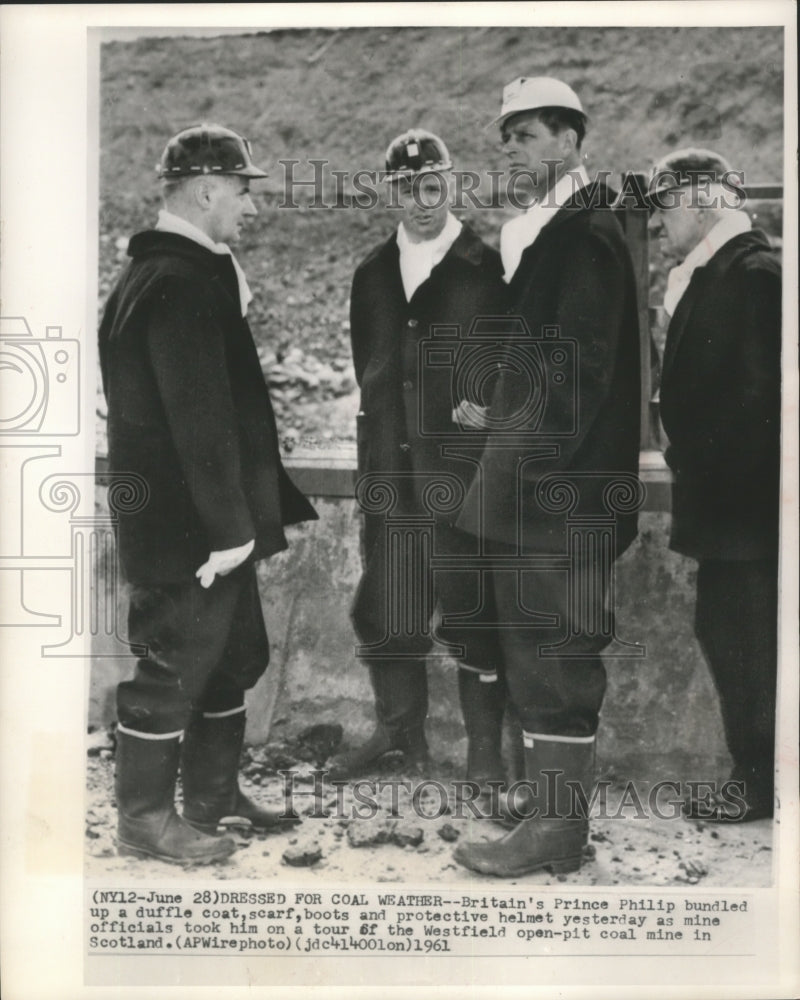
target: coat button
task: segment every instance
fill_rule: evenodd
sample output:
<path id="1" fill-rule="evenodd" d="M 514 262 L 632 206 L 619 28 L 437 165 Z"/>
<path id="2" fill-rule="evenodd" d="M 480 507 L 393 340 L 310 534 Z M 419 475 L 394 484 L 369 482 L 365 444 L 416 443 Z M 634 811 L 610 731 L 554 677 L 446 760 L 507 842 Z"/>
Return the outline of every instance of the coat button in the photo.
<path id="1" fill-rule="evenodd" d="M 404 442 L 400 444 L 400 450 L 404 452 L 406 452 L 410 451 L 411 447 L 411 446 L 408 442 Z"/>
<path id="2" fill-rule="evenodd" d="M 410 318 L 412 319 L 409 319 L 407 324 L 409 328 L 414 328 L 418 327 L 418 320 L 414 318 Z"/>
<path id="3" fill-rule="evenodd" d="M 407 391 L 411 390 L 415 387 L 413 381 L 409 380 L 405 380 L 403 383 L 403 389 Z"/>

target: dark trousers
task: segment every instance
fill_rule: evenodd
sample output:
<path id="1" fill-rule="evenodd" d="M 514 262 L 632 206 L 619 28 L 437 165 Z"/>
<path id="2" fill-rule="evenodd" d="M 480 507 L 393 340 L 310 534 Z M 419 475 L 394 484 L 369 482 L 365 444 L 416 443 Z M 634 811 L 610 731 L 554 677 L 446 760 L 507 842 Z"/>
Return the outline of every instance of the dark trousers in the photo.
<path id="1" fill-rule="evenodd" d="M 524 730 L 529 733 L 569 736 L 590 736 L 595 733 L 606 686 L 606 672 L 600 653 L 610 640 L 602 635 L 584 636 L 579 647 L 573 646 L 566 656 L 553 649 L 571 633 L 572 619 L 567 572 L 495 570 L 486 573 L 485 602 L 485 620 L 495 623 L 490 638 L 482 627 L 481 645 L 492 640 L 500 652 L 499 678 L 506 686 L 510 703 Z M 469 641 L 464 663 L 481 668 L 480 655 L 476 656 Z M 578 579 L 572 582 L 580 589 Z"/>
<path id="2" fill-rule="evenodd" d="M 734 762 L 733 779 L 745 781 L 748 799 L 772 798 L 776 703 L 778 576 L 777 559 L 748 561 L 703 560 L 699 563 L 697 580 L 696 633 L 710 668 L 719 696 L 727 744 Z"/>
<path id="3" fill-rule="evenodd" d="M 184 730 L 193 711 L 222 712 L 242 706 L 245 691 L 254 685 L 269 663 L 269 649 L 254 566 L 246 563 L 224 577 L 216 577 L 210 589 L 202 588 L 198 580 L 155 587 L 133 587 L 130 594 L 129 635 L 131 642 L 147 646 L 147 656 L 138 660 L 132 679 L 122 682 L 117 688 L 117 713 L 119 724 L 132 731 L 162 735 Z"/>
<path id="4" fill-rule="evenodd" d="M 369 669 L 378 721 L 392 734 L 421 727 L 427 713 L 428 696 L 426 657 L 433 648 L 435 639 L 463 648 L 468 641 L 473 656 L 483 669 L 494 670 L 499 660 L 496 633 L 492 630 L 461 629 L 458 625 L 433 631 L 433 609 L 438 605 L 445 614 L 469 614 L 480 605 L 479 578 L 477 572 L 425 569 L 427 557 L 446 556 L 472 557 L 477 545 L 476 540 L 444 524 L 416 529 L 410 526 L 402 535 L 390 537 L 382 518 L 366 518 L 364 535 L 363 572 L 355 597 L 351 615 L 360 644 L 359 658 Z"/>

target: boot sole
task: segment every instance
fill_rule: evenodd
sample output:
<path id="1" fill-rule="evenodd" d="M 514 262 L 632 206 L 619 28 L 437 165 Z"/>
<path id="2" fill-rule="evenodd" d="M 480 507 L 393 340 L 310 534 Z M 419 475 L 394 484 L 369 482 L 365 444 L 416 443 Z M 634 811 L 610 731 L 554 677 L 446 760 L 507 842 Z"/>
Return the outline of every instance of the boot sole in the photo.
<path id="1" fill-rule="evenodd" d="M 210 836 L 221 837 L 231 831 L 235 831 L 246 834 L 266 834 L 292 830 L 302 822 L 300 817 L 282 820 L 270 825 L 257 825 L 244 818 L 237 819 L 229 823 L 220 822 L 212 824 L 206 824 L 190 820 L 184 813 L 183 818 L 185 822 L 197 831 Z"/>
<path id="2" fill-rule="evenodd" d="M 231 849 L 225 848 L 213 854 L 187 858 L 168 855 L 140 846 L 117 840 L 117 852 L 119 856 L 129 856 L 144 859 L 154 859 L 178 865 L 187 866 L 195 864 L 210 864 L 225 860 L 235 852 L 235 846 Z"/>
<path id="3" fill-rule="evenodd" d="M 542 870 L 546 870 L 555 875 L 572 873 L 580 869 L 583 861 L 582 855 L 562 859 L 546 861 L 537 864 L 521 866 L 512 870 L 508 869 L 500 871 L 490 865 L 482 865 L 479 863 L 469 864 L 455 855 L 456 860 L 466 867 L 481 874 L 507 878 L 517 877 Z"/>

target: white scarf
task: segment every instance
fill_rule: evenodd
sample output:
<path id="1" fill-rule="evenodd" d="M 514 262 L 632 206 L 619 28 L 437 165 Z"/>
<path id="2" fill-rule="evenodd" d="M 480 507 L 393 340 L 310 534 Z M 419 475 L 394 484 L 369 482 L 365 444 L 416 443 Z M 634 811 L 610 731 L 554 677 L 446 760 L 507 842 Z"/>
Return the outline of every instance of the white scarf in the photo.
<path id="1" fill-rule="evenodd" d="M 710 231 L 681 264 L 671 269 L 668 275 L 667 286 L 664 298 L 664 308 L 668 315 L 672 316 L 691 279 L 695 269 L 706 264 L 724 244 L 736 236 L 751 229 L 751 221 L 745 212 L 736 210 L 725 211 L 725 216 Z"/>
<path id="2" fill-rule="evenodd" d="M 505 269 L 504 278 L 505 283 L 510 282 L 517 269 L 524 250 L 534 242 L 542 229 L 556 214 L 563 205 L 580 189 L 589 186 L 589 177 L 581 165 L 577 170 L 569 171 L 562 176 L 540 202 L 535 202 L 522 214 L 505 223 L 501 231 L 500 247 L 502 260 Z"/>
<path id="3" fill-rule="evenodd" d="M 241 313 L 244 318 L 247 314 L 247 308 L 253 296 L 248 284 L 243 270 L 229 246 L 224 243 L 216 243 L 204 232 L 185 219 L 162 208 L 159 212 L 156 228 L 159 231 L 168 232 L 186 237 L 217 254 L 222 255 L 227 254 L 231 257 L 238 283 Z"/>
<path id="4" fill-rule="evenodd" d="M 402 222 L 398 226 L 397 241 L 399 252 L 399 263 L 406 299 L 410 301 L 415 291 L 430 275 L 432 270 L 444 257 L 461 232 L 462 224 L 449 212 L 444 228 L 434 239 L 417 242 L 411 241 Z"/>

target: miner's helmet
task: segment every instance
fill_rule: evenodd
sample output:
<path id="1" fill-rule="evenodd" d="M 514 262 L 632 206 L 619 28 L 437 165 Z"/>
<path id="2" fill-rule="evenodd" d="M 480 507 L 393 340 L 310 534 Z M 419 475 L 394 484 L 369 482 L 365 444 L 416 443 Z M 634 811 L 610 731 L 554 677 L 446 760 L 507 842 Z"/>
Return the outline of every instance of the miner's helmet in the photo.
<path id="1" fill-rule="evenodd" d="M 674 204 L 673 192 L 677 189 L 702 185 L 705 189 L 710 184 L 724 183 L 731 193 L 737 193 L 740 201 L 744 201 L 744 193 L 741 189 L 740 175 L 733 171 L 732 166 L 726 158 L 711 150 L 694 147 L 688 147 L 671 152 L 660 159 L 651 169 L 645 200 L 652 213 L 659 208 L 668 207 Z"/>
<path id="2" fill-rule="evenodd" d="M 393 181 L 403 177 L 410 178 L 423 173 L 444 171 L 452 168 L 451 157 L 444 142 L 433 133 L 420 129 L 411 129 L 394 138 L 387 148 L 385 157 L 386 181 Z"/>
<path id="3" fill-rule="evenodd" d="M 502 126 L 509 118 L 521 112 L 540 110 L 546 108 L 559 108 L 571 110 L 583 116 L 584 122 L 588 119 L 578 96 L 568 84 L 551 77 L 520 77 L 503 87 L 501 114 L 489 123 L 488 128 L 498 125 Z"/>
<path id="4" fill-rule="evenodd" d="M 186 128 L 172 137 L 168 142 L 156 169 L 159 177 L 166 179 L 208 174 L 233 175 L 256 179 L 267 177 L 267 173 L 254 165 L 251 156 L 251 148 L 247 139 L 230 129 L 216 124 L 203 123 Z"/>

